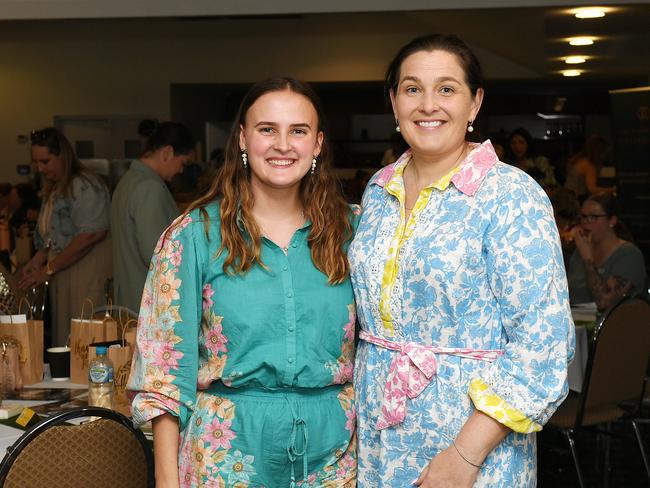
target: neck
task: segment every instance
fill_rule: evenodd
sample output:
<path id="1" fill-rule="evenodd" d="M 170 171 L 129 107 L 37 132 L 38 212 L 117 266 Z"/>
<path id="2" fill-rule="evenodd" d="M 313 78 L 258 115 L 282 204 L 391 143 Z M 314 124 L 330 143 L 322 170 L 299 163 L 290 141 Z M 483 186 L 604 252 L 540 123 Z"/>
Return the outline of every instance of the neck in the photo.
<path id="1" fill-rule="evenodd" d="M 414 153 L 412 157 L 411 164 L 413 173 L 420 189 L 425 187 L 435 182 L 461 163 L 468 153 L 470 148 L 465 142 L 449 153 L 442 156 L 430 156 Z"/>
<path id="2" fill-rule="evenodd" d="M 260 218 L 271 220 L 283 220 L 289 217 L 294 217 L 296 214 L 301 215 L 303 210 L 298 191 L 298 187 L 290 189 L 270 189 L 266 188 L 262 189 L 258 187 L 253 182 L 252 187 L 254 198 L 253 213 Z"/>
<path id="3" fill-rule="evenodd" d="M 162 161 L 157 158 L 153 156 L 142 156 L 140 159 L 144 164 L 150 168 L 162 178 L 165 179 L 163 173 L 163 166 Z"/>
<path id="4" fill-rule="evenodd" d="M 618 236 L 613 232 L 608 233 L 599 240 L 595 241 L 592 238 L 592 244 L 594 251 L 599 252 L 605 252 L 613 246 L 617 244 L 619 240 Z"/>

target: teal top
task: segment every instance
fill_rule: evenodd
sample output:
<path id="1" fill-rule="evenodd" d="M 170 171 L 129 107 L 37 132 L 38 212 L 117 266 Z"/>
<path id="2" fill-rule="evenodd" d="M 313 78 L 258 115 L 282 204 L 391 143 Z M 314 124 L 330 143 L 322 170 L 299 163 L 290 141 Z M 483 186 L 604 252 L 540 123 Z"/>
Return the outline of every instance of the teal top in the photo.
<path id="1" fill-rule="evenodd" d="M 135 312 L 139 309 L 142 292 L 155 245 L 162 233 L 179 214 L 177 206 L 163 179 L 151 168 L 139 160 L 134 160 L 126 174 L 122 177 L 114 192 L 111 207 L 111 224 L 113 255 L 114 299 L 116 305 L 124 306 Z"/>
<path id="2" fill-rule="evenodd" d="M 134 392 L 133 409 L 134 423 L 139 424 L 167 412 L 179 417 L 182 429 L 189 418 L 196 401 L 197 389 L 206 390 L 214 382 L 235 388 L 249 386 L 271 389 L 294 388 L 318 388 L 352 381 L 355 317 L 353 294 L 349 278 L 339 285 L 328 285 L 327 276 L 314 266 L 307 240 L 311 226 L 309 221 L 292 236 L 287 253 L 269 239 L 262 238 L 261 257 L 266 269 L 257 265 L 244 275 L 229 275 L 222 268 L 227 253 L 217 256 L 221 240 L 218 202 L 206 206 L 210 222 L 207 238 L 204 220 L 196 209 L 183 218 L 157 246 L 144 289 L 134 362 L 128 388 Z"/>

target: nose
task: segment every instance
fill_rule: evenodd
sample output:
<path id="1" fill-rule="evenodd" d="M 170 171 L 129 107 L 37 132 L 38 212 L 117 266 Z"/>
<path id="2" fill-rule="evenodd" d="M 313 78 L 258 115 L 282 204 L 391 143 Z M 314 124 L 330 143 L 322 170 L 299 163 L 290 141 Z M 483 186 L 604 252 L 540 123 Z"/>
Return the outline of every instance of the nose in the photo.
<path id="1" fill-rule="evenodd" d="M 432 90 L 426 90 L 423 94 L 421 101 L 421 105 L 420 110 L 424 113 L 430 114 L 438 110 L 438 103 L 435 94 Z"/>
<path id="2" fill-rule="evenodd" d="M 275 141 L 274 148 L 281 152 L 288 152 L 291 148 L 289 140 L 288 134 L 284 132 L 278 132 L 277 137 L 276 135 Z"/>

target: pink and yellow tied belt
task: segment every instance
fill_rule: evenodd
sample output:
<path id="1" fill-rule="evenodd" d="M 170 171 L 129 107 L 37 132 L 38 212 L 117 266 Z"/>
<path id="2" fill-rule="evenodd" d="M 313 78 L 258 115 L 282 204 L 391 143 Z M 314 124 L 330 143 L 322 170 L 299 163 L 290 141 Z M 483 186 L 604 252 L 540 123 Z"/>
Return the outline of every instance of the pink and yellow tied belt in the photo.
<path id="1" fill-rule="evenodd" d="M 406 398 L 415 399 L 426 387 L 437 372 L 437 365 L 436 354 L 445 354 L 492 362 L 503 354 L 503 350 L 490 350 L 426 346 L 411 342 L 402 344 L 372 335 L 365 331 L 360 331 L 360 339 L 383 348 L 399 352 L 392 360 L 386 384 L 381 410 L 376 426 L 379 430 L 402 423 L 406 415 Z"/>

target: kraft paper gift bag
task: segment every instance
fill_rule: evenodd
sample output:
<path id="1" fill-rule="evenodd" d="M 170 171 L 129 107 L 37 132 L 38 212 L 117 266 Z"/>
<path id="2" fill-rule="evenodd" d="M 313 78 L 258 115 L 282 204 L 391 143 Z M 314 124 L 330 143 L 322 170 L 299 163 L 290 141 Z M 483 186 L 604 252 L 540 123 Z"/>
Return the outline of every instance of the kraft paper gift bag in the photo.
<path id="1" fill-rule="evenodd" d="M 22 299 L 19 305 L 19 313 L 15 315 L 0 315 L 0 337 L 13 341 L 19 345 L 18 349 L 19 353 L 20 371 L 23 385 L 28 385 L 41 382 L 43 377 L 44 335 L 43 320 L 34 320 L 30 306 L 26 299 Z M 29 315 L 20 313 L 23 304 L 27 305 Z"/>
<path id="2" fill-rule="evenodd" d="M 88 380 L 89 348 L 90 344 L 101 342 L 117 340 L 117 322 L 110 315 L 104 316 L 102 320 L 92 318 L 94 314 L 94 305 L 91 300 L 87 299 L 82 306 L 80 318 L 75 319 L 71 319 L 70 338 L 71 355 L 70 374 L 72 383 L 86 384 Z M 90 314 L 85 319 L 86 305 L 90 304 Z"/>

